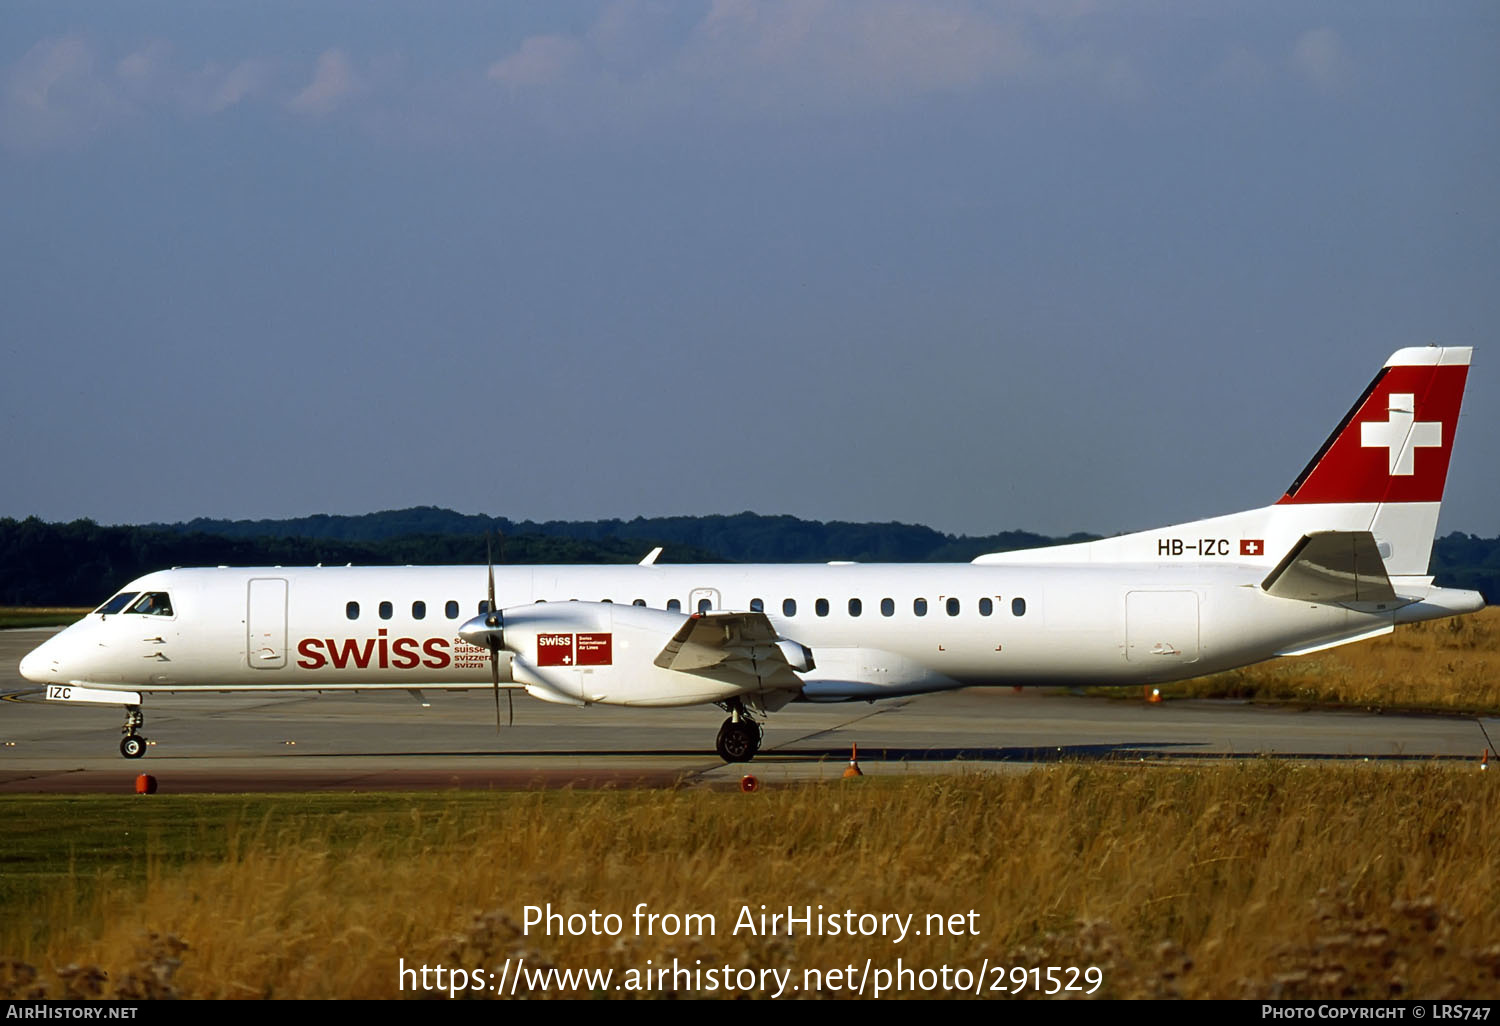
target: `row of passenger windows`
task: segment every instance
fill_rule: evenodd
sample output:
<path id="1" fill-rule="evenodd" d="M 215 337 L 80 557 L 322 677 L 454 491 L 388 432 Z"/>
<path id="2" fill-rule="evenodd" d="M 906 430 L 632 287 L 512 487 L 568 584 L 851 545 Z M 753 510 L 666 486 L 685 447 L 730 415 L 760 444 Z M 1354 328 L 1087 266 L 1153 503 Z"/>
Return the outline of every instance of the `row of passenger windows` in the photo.
<path id="1" fill-rule="evenodd" d="M 949 616 L 956 616 L 963 611 L 963 603 L 957 598 L 943 598 L 942 606 Z M 995 616 L 995 600 L 987 595 L 978 602 L 981 616 Z M 927 616 L 927 598 L 912 598 L 912 616 Z M 1011 616 L 1026 616 L 1026 598 L 1011 598 Z M 796 616 L 796 598 L 782 598 L 781 603 L 781 616 Z M 880 616 L 895 616 L 895 598 L 881 598 L 880 603 Z M 858 598 L 849 598 L 849 616 L 858 616 L 864 614 L 864 603 Z M 818 598 L 813 604 L 813 612 L 820 616 L 828 616 L 828 599 Z M 750 598 L 750 612 L 765 612 L 765 603 L 757 598 Z"/>
<path id="2" fill-rule="evenodd" d="M 412 602 L 411 617 L 416 620 L 424 620 L 427 615 L 427 604 L 421 600 Z M 392 619 L 394 612 L 393 602 L 383 601 L 377 606 L 379 618 L 387 620 Z M 447 619 L 457 619 L 461 613 L 458 601 L 450 600 L 445 603 L 444 612 Z M 360 617 L 360 604 L 356 601 L 351 601 L 346 604 L 346 617 L 354 621 Z M 482 614 L 488 611 L 488 602 L 482 600 L 479 604 L 479 613 Z"/>
<path id="3" fill-rule="evenodd" d="M 943 601 L 943 610 L 949 616 L 959 616 L 963 605 L 958 597 L 947 597 Z M 991 597 L 982 597 L 976 602 L 979 616 L 993 616 L 995 604 Z M 912 601 L 912 614 L 922 618 L 929 613 L 929 601 L 922 596 Z M 798 606 L 796 599 L 787 598 L 782 601 L 781 610 L 783 616 L 789 618 L 797 616 Z M 880 614 L 885 617 L 894 616 L 896 609 L 895 599 L 887 597 L 879 601 Z M 458 601 L 450 600 L 444 604 L 444 614 L 448 620 L 457 620 L 461 614 Z M 863 601 L 858 598 L 850 598 L 847 603 L 848 616 L 857 618 L 863 614 Z M 422 621 L 427 615 L 427 603 L 415 600 L 411 607 L 411 618 Z M 1012 616 L 1025 616 L 1027 600 L 1017 596 L 1010 601 Z M 831 608 L 828 598 L 817 598 L 814 603 L 814 613 L 820 617 L 828 616 Z M 379 618 L 385 620 L 393 619 L 394 607 L 391 601 L 381 601 L 377 608 Z M 346 603 L 346 616 L 350 621 L 360 618 L 360 605 L 356 600 Z M 712 600 L 704 598 L 698 601 L 697 611 L 704 614 L 713 608 Z M 759 597 L 750 601 L 750 611 L 765 612 L 765 601 Z M 682 602 L 674 597 L 665 606 L 670 611 L 681 612 Z M 488 600 L 479 600 L 476 613 L 483 615 L 489 611 Z M 644 599 L 636 598 L 631 604 L 644 607 L 648 604 Z M 604 599 L 606 603 L 614 600 Z"/>
<path id="4" fill-rule="evenodd" d="M 961 600 L 956 597 L 948 597 L 942 600 L 944 610 L 948 616 L 958 616 L 962 610 Z M 989 597 L 981 597 L 976 604 L 979 615 L 987 617 L 994 614 L 994 601 Z M 912 611 L 915 616 L 924 617 L 929 613 L 929 601 L 922 596 L 912 601 Z M 860 617 L 863 612 L 863 601 L 857 598 L 850 598 L 846 604 L 849 617 Z M 879 604 L 880 614 L 886 617 L 894 616 L 896 609 L 895 601 L 889 597 L 881 599 Z M 1024 598 L 1016 597 L 1011 600 L 1010 606 L 1012 615 L 1019 617 L 1026 614 L 1026 602 Z M 795 599 L 787 598 L 782 601 L 782 615 L 789 618 L 797 615 L 798 606 Z M 829 599 L 819 598 L 814 601 L 814 613 L 821 618 L 830 614 Z M 765 612 L 763 599 L 751 599 L 750 610 L 756 612 Z M 702 600 L 699 611 L 706 611 Z"/>

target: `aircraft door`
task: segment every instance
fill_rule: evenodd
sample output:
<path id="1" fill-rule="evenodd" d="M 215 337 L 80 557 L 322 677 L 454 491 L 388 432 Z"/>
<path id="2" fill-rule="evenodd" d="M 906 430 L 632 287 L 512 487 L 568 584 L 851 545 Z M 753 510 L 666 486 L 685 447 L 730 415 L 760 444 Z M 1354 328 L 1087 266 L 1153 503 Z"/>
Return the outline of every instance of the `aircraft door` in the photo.
<path id="1" fill-rule="evenodd" d="M 250 579 L 248 586 L 247 631 L 247 661 L 250 668 L 273 669 L 284 668 L 286 664 L 287 630 L 287 580 L 278 578 Z"/>
<path id="2" fill-rule="evenodd" d="M 1199 657 L 1199 613 L 1198 594 L 1190 591 L 1132 591 L 1127 594 L 1127 657 L 1128 661 L 1152 665 L 1169 665 L 1195 662 Z"/>

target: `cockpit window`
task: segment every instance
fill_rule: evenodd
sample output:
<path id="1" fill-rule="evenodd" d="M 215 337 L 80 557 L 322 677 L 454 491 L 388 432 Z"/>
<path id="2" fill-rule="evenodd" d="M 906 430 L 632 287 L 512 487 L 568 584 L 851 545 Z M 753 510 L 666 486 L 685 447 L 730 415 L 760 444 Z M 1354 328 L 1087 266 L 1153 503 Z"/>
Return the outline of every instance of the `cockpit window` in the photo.
<path id="1" fill-rule="evenodd" d="M 131 592 L 122 592 L 94 611 L 99 614 L 116 614 L 122 611 L 139 593 Z"/>
<path id="2" fill-rule="evenodd" d="M 160 592 L 145 593 L 130 607 L 129 612 L 143 615 L 173 616 L 173 611 L 168 593 Z"/>

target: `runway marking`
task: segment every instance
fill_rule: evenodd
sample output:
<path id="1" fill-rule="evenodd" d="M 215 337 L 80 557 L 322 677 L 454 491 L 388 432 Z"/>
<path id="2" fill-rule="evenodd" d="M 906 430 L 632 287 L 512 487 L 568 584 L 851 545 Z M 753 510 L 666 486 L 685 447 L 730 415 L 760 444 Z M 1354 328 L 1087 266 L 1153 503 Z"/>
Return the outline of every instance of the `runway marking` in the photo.
<path id="1" fill-rule="evenodd" d="M 768 748 L 762 754 L 778 751 L 790 745 L 814 739 L 824 735 L 834 733 L 876 716 L 897 711 L 906 707 L 911 701 L 910 697 L 905 699 L 889 700 L 882 707 L 876 707 L 865 713 L 830 727 L 814 731 Z"/>

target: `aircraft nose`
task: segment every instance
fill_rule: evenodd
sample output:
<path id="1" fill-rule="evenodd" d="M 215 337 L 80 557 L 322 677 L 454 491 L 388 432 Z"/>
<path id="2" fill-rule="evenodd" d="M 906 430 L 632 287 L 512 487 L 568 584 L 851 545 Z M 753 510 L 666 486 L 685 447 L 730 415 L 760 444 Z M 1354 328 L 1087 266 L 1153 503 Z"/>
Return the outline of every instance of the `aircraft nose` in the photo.
<path id="1" fill-rule="evenodd" d="M 21 660 L 18 667 L 21 676 L 30 681 L 38 683 L 47 683 L 51 678 L 49 672 L 54 662 L 44 652 L 48 644 L 45 643 L 24 656 Z"/>

